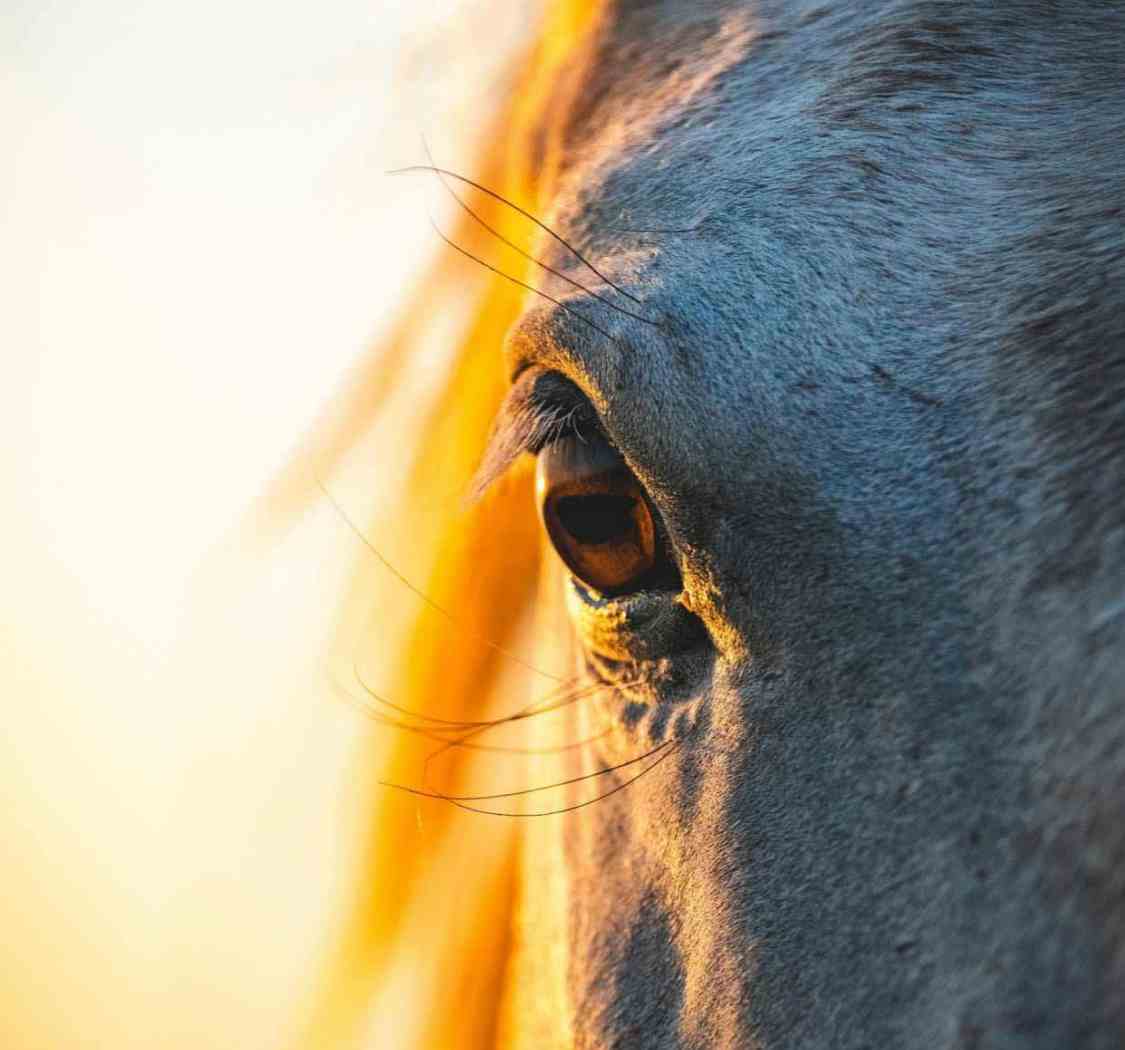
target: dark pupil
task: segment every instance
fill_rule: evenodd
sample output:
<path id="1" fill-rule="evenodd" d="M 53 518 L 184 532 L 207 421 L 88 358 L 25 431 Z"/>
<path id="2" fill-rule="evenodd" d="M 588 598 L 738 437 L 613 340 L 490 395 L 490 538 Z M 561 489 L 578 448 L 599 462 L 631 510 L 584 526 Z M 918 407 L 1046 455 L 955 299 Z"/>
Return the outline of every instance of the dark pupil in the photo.
<path id="1" fill-rule="evenodd" d="M 634 499 L 626 496 L 599 494 L 585 496 L 563 497 L 556 502 L 556 513 L 560 522 L 567 532 L 580 544 L 598 545 L 617 539 L 633 531 L 634 526 L 633 515 Z"/>

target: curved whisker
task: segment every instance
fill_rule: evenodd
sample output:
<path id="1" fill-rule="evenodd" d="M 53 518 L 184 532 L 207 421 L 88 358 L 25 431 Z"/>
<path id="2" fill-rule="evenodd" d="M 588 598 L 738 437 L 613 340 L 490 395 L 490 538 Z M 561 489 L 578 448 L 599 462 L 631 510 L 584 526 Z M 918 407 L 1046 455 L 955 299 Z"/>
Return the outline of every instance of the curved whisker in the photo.
<path id="1" fill-rule="evenodd" d="M 610 728 L 597 734 L 564 744 L 544 747 L 526 747 L 511 745 L 494 745 L 470 743 L 460 739 L 446 742 L 448 749 L 460 749 L 480 752 L 514 754 L 531 756 L 540 755 L 555 755 L 580 748 L 603 739 L 612 732 Z M 436 741 L 442 740 L 436 735 L 431 737 Z M 422 731 L 423 736 L 429 735 Z"/>
<path id="2" fill-rule="evenodd" d="M 680 743 L 676 742 L 673 747 L 666 745 L 662 753 L 650 764 L 634 776 L 600 795 L 576 804 L 549 810 L 532 812 L 514 812 L 494 810 L 470 805 L 464 802 L 448 799 L 451 805 L 468 812 L 485 815 L 513 818 L 536 818 L 570 813 L 601 801 L 626 789 L 655 768 L 677 749 Z M 443 798 L 439 794 L 436 798 Z"/>
<path id="3" fill-rule="evenodd" d="M 413 795 L 441 800 L 453 803 L 464 802 L 487 801 L 520 797 L 563 787 L 605 775 L 639 763 L 671 746 L 673 742 L 667 741 L 654 748 L 629 760 L 585 774 L 544 785 L 507 792 L 476 795 L 450 795 L 412 787 L 391 782 L 379 781 L 382 786 L 406 792 Z"/>
<path id="4" fill-rule="evenodd" d="M 525 209 L 492 190 L 470 179 L 449 170 L 432 165 L 414 165 L 389 171 L 387 175 L 393 175 L 427 173 L 447 176 L 472 187 L 511 208 L 528 219 L 545 232 L 568 251 L 583 265 L 616 291 L 639 305 L 643 305 L 638 298 L 619 286 L 593 265 L 566 240 Z"/>
<path id="5" fill-rule="evenodd" d="M 430 782 L 430 765 L 444 754 L 460 746 L 467 746 L 466 741 L 494 727 L 488 726 L 477 729 L 471 729 L 454 741 L 446 741 L 436 750 L 425 756 L 425 760 L 422 764 L 422 787 L 425 788 Z M 533 703 L 517 711 L 506 720 L 512 720 L 537 706 Z M 603 683 L 593 682 L 587 686 L 589 693 L 595 693 L 606 687 Z M 542 715 L 565 706 L 565 702 L 533 713 Z M 600 739 L 611 731 L 607 729 L 602 733 L 588 739 L 587 743 Z M 577 699 L 583 699 L 587 689 L 583 689 L 581 695 L 566 699 L 567 705 Z M 568 751 L 569 747 L 551 748 L 547 751 Z M 534 754 L 535 750 L 529 750 L 529 754 Z"/>
<path id="6" fill-rule="evenodd" d="M 379 550 L 347 513 L 319 476 L 314 475 L 315 483 L 343 521 L 364 546 L 393 577 L 432 609 L 459 626 L 464 626 L 454 614 L 433 600 L 398 570 Z M 527 661 L 517 654 L 469 628 L 464 627 L 468 634 L 479 639 L 483 644 L 527 670 L 563 686 L 572 681 L 543 670 Z"/>
<path id="7" fill-rule="evenodd" d="M 353 664 L 353 672 L 360 687 L 373 701 L 402 715 L 435 724 L 425 728 L 445 727 L 456 730 L 486 730 L 514 722 L 525 720 L 560 709 L 605 687 L 601 683 L 589 684 L 555 699 L 546 697 L 511 714 L 490 720 L 464 721 L 445 719 L 410 710 L 384 698 L 372 690 Z"/>
<path id="8" fill-rule="evenodd" d="M 570 315 L 583 322 L 611 341 L 617 342 L 616 338 L 599 325 L 557 298 L 503 271 L 459 245 L 443 232 L 431 215 L 430 220 L 431 227 L 446 245 L 500 277 L 558 306 Z"/>
<path id="9" fill-rule="evenodd" d="M 342 683 L 332 679 L 332 687 L 342 698 L 362 709 L 365 714 L 379 724 L 392 730 L 406 732 L 445 745 L 439 752 L 434 752 L 432 757 L 449 749 L 502 754 L 535 755 L 552 755 L 574 750 L 605 738 L 612 730 L 608 729 L 583 739 L 553 746 L 537 747 L 475 743 L 466 742 L 470 736 L 482 730 L 477 730 L 463 737 L 451 739 L 441 734 L 446 733 L 452 734 L 460 731 L 452 727 L 420 726 L 373 710 L 368 702 L 347 690 Z"/>
<path id="10" fill-rule="evenodd" d="M 444 171 L 435 167 L 433 171 L 443 187 L 458 205 L 474 220 L 488 232 L 527 260 L 576 289 L 595 299 L 626 317 L 657 327 L 661 327 L 661 322 L 653 320 L 619 306 L 606 297 L 582 284 L 559 270 L 554 268 L 523 249 L 495 228 L 468 204 L 448 183 Z M 430 150 L 426 145 L 427 156 Z"/>

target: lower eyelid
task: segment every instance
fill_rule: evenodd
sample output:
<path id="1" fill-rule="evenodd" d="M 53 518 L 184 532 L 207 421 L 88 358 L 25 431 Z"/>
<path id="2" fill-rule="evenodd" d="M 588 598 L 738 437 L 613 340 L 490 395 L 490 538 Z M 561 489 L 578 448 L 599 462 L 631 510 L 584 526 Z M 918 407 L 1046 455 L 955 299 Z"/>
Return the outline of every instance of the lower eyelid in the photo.
<path id="1" fill-rule="evenodd" d="M 637 661 L 656 659 L 694 647 L 706 638 L 706 633 L 699 619 L 687 609 L 677 596 L 669 592 L 645 592 L 614 598 L 605 598 L 591 592 L 578 581 L 570 579 L 567 594 L 568 609 L 581 639 L 588 648 L 600 655 L 614 660 Z"/>

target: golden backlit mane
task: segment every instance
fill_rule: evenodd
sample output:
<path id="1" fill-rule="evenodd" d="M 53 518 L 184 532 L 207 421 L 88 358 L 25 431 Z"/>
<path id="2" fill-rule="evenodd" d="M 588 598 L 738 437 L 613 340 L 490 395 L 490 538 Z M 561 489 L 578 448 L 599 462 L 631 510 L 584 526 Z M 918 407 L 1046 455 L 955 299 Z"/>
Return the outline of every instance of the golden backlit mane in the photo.
<path id="1" fill-rule="evenodd" d="M 370 799 L 371 822 L 351 901 L 327 957 L 313 1008 L 294 1050 L 368 1046 L 398 1050 L 495 1046 L 510 933 L 516 822 L 472 815 L 375 786 Z M 260 523 L 277 527 L 318 497 L 317 478 L 329 478 L 381 408 L 393 401 L 399 381 L 427 344 L 432 346 L 443 304 L 474 290 L 470 318 L 413 453 L 404 499 L 429 507 L 467 488 L 506 384 L 499 347 L 528 294 L 511 281 L 481 271 L 455 252 L 447 250 L 420 283 L 386 344 L 372 352 L 298 457 L 269 493 Z M 530 472 L 516 468 L 478 504 L 460 513 L 410 520 L 411 548 L 425 551 L 429 574 L 416 582 L 433 604 L 418 602 L 392 677 L 395 704 L 434 716 L 469 720 L 487 717 L 510 662 L 498 649 L 517 648 L 539 579 L 540 543 L 531 501 Z M 556 103 L 560 72 L 593 24 L 597 4 L 582 0 L 555 5 L 532 52 L 523 60 L 477 169 L 465 173 L 533 214 L 539 214 L 550 165 L 550 106 Z M 354 620 L 374 612 L 376 636 L 380 610 L 402 608 L 402 581 L 360 567 L 343 605 L 341 633 L 355 637 Z M 375 745 L 379 779 L 415 783 L 421 763 L 436 745 L 415 733 L 382 730 Z M 457 244 L 533 285 L 539 277 L 517 253 L 506 248 L 463 212 L 447 233 Z M 472 208 L 507 239 L 530 249 L 536 228 L 515 210 L 487 196 L 473 194 Z M 456 751 L 443 766 L 443 783 L 465 783 L 473 757 Z"/>

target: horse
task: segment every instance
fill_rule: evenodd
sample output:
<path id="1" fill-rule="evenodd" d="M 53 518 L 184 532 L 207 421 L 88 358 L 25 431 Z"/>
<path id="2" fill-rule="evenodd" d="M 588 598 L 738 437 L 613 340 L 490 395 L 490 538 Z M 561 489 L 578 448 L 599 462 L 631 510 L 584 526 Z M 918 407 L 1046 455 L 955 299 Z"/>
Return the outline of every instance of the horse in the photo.
<path id="1" fill-rule="evenodd" d="M 534 534 L 555 551 L 543 571 L 560 583 L 580 676 L 600 690 L 587 706 L 609 729 L 584 747 L 597 796 L 523 825 L 501 903 L 484 910 L 504 930 L 466 967 L 490 967 L 488 1021 L 448 1025 L 423 1045 L 672 1050 L 1109 1049 L 1125 1045 L 1125 219 L 1125 8 L 1093 2 L 604 0 L 559 5 L 497 134 L 504 145 L 478 183 L 492 190 L 446 239 L 474 259 L 532 224 L 521 270 L 488 264 L 470 365 L 453 371 L 441 412 L 465 411 L 486 448 L 476 480 L 484 510 L 458 529 L 433 581 L 438 603 L 474 626 L 476 662 L 431 669 L 435 649 L 464 642 L 455 625 L 439 645 L 413 651 L 416 699 L 490 682 L 541 574 Z M 511 566 L 492 602 L 469 580 Z M 405 826 L 413 806 L 397 796 L 383 805 Z M 451 172 L 439 176 L 452 193 L 471 189 Z M 501 553 L 481 554 L 500 531 Z"/>

